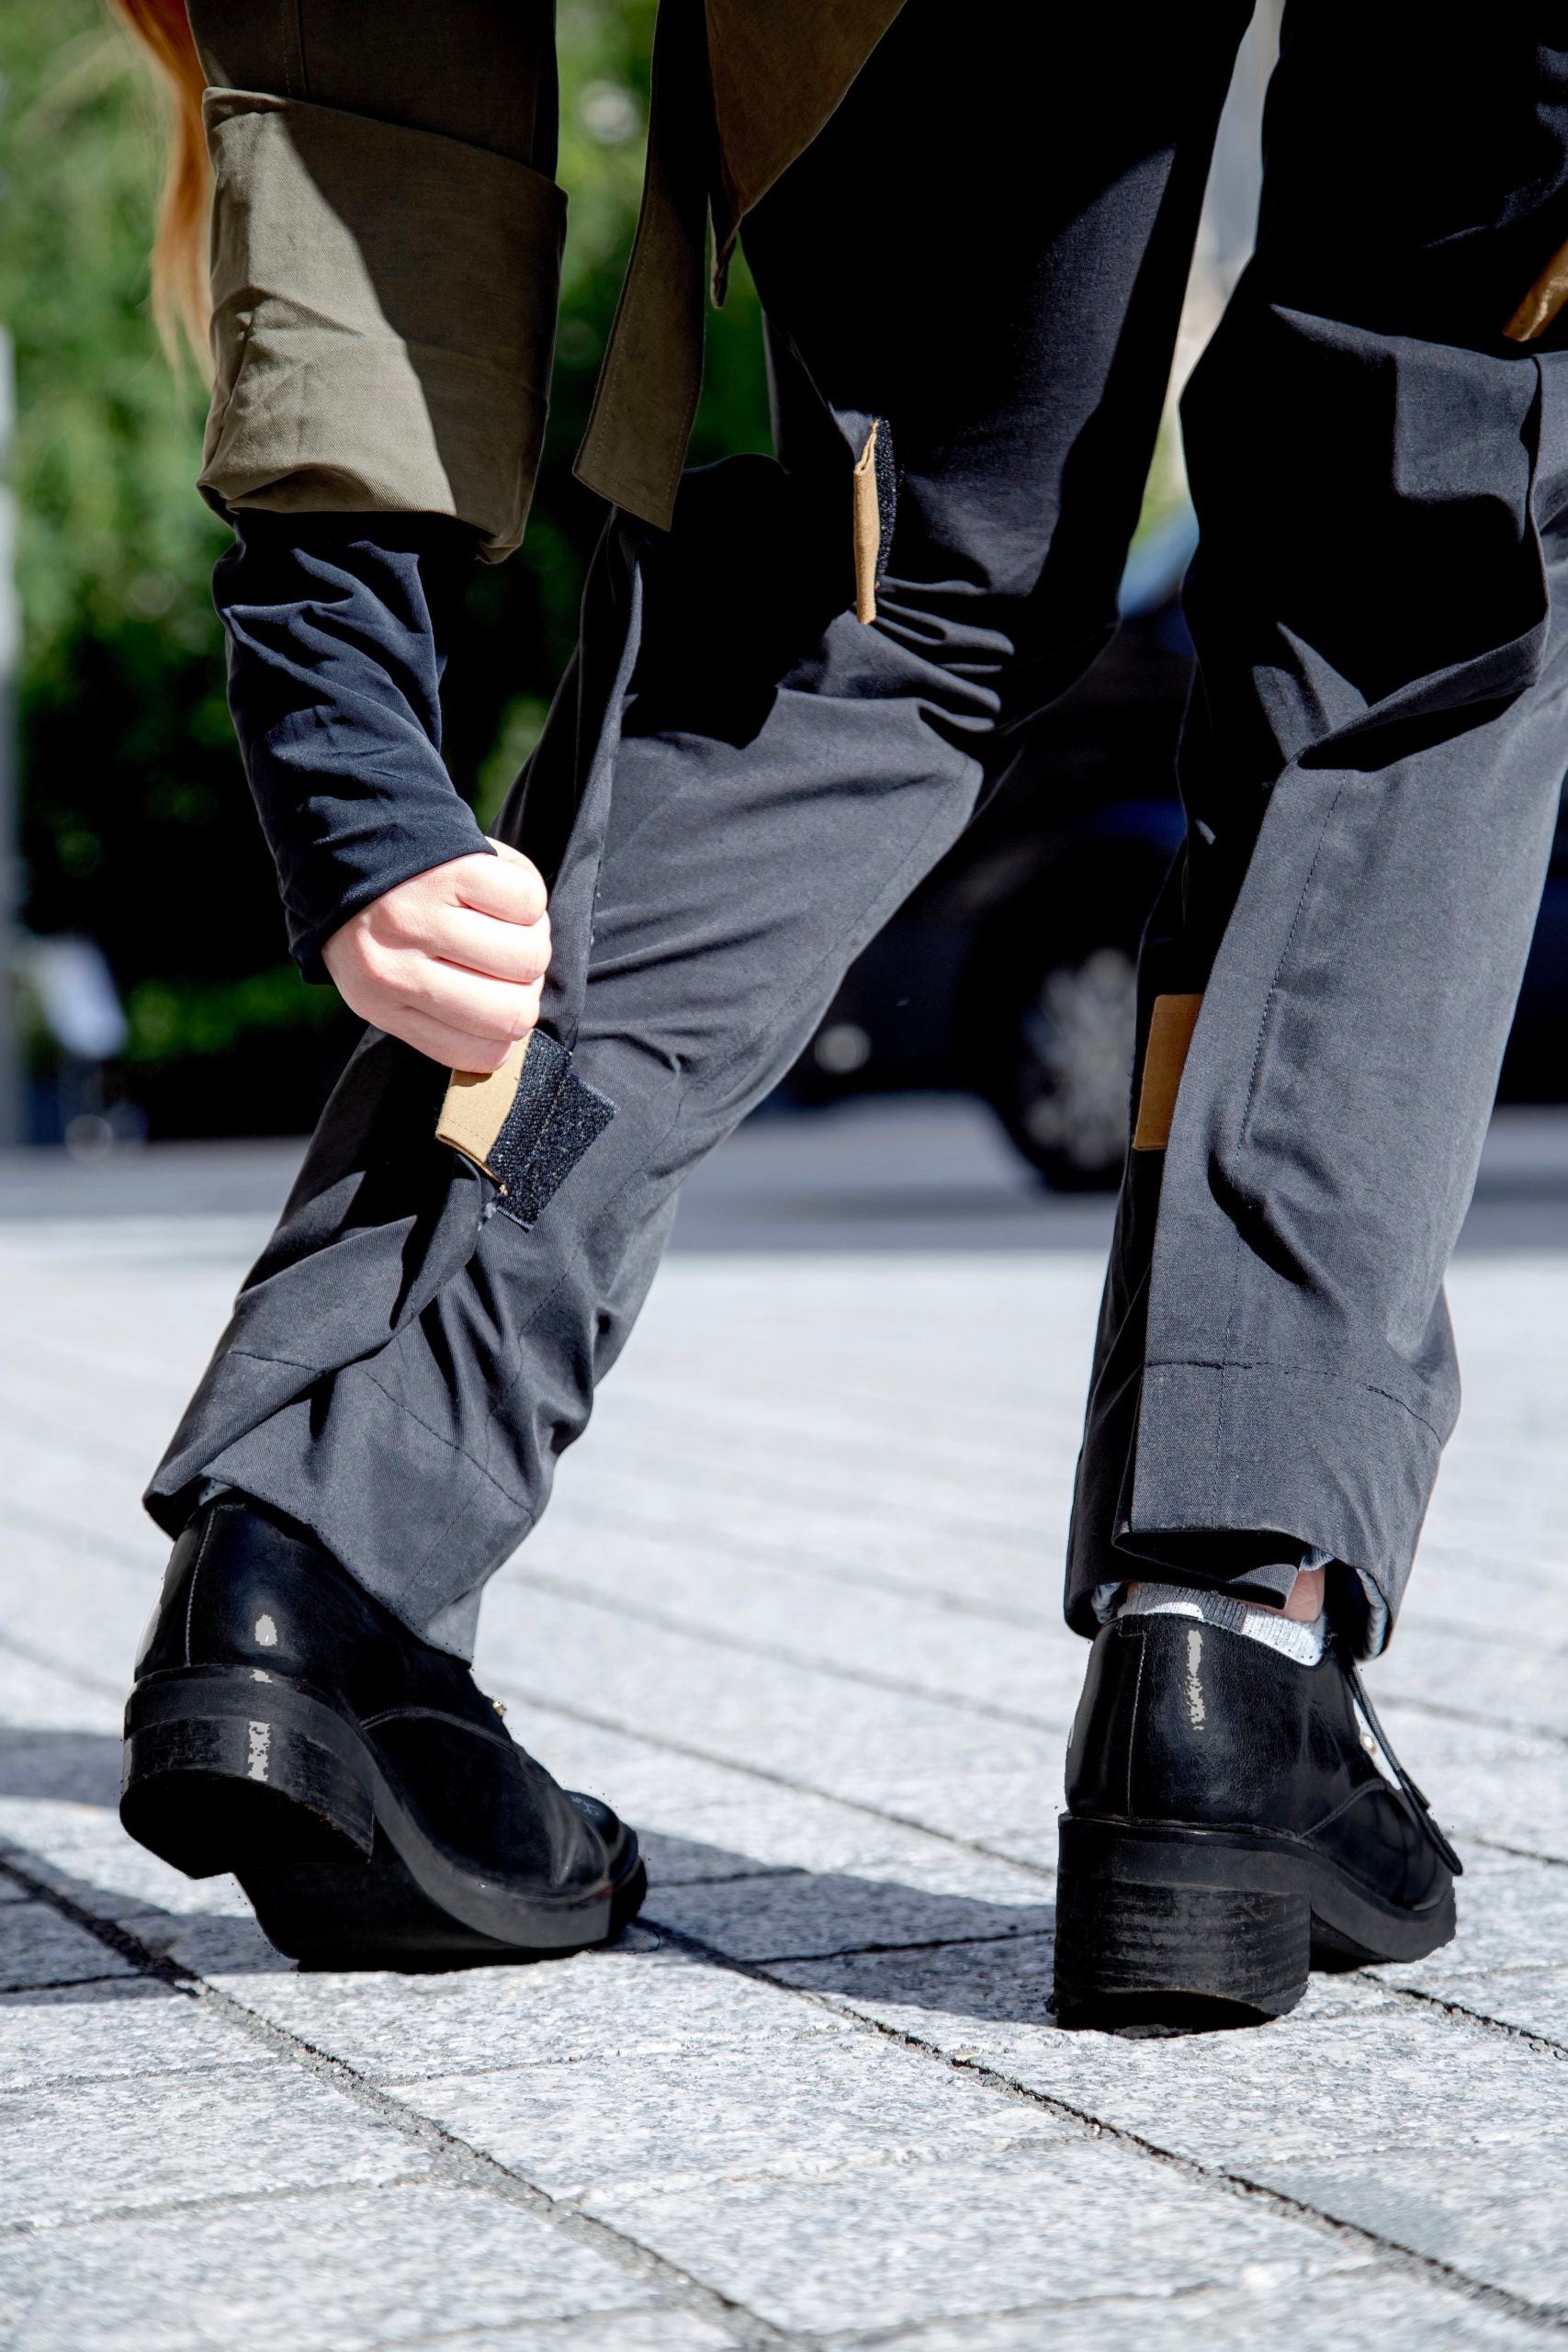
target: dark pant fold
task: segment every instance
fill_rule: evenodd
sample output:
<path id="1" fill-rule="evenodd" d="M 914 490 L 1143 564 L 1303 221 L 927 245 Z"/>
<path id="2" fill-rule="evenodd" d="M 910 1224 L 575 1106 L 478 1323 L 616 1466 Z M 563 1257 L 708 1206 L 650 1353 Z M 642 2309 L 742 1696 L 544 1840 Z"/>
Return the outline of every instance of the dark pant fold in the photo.
<path id="1" fill-rule="evenodd" d="M 328 1108 L 284 1217 L 152 1485 L 149 1506 L 173 1529 L 205 1478 L 238 1485 L 304 1522 L 412 1627 L 464 1651 L 485 1578 L 529 1531 L 649 1289 L 684 1173 L 768 1092 L 809 1037 L 848 963 L 968 822 L 1029 723 L 1103 642 L 1156 431 L 1214 123 L 1247 9 L 1064 35 L 1048 87 L 1011 72 L 929 0 L 910 0 L 836 119 L 757 210 L 748 242 L 774 347 L 782 466 L 751 458 L 688 477 L 670 537 L 614 518 L 589 582 L 581 652 L 501 829 L 551 876 L 556 956 L 544 1022 L 583 1084 L 614 1107 L 523 1229 L 480 1175 L 432 1138 L 444 1076 L 388 1039 L 368 1038 Z M 1202 671 L 1182 758 L 1190 843 L 1149 929 L 1140 996 L 1203 992 L 1168 1148 L 1132 1156 L 1106 1291 L 1072 1534 L 1067 1611 L 1087 1630 L 1094 1587 L 1137 1571 L 1209 1582 L 1190 1539 L 1278 1529 L 1359 1569 L 1396 1606 L 1458 1396 L 1441 1279 L 1470 1189 L 1544 870 L 1563 762 L 1553 537 L 1568 465 L 1561 357 L 1504 344 L 1520 256 L 1568 227 L 1568 169 L 1540 130 L 1568 119 L 1563 60 L 1534 50 L 1523 78 L 1478 75 L 1465 221 L 1438 180 L 1388 185 L 1359 148 L 1351 181 L 1380 227 L 1373 269 L 1333 192 L 1336 112 L 1395 62 L 1343 11 L 1294 9 L 1273 107 L 1261 249 L 1187 399 L 1187 430 L 1204 543 L 1190 601 Z M 874 624 L 853 617 L 850 468 L 869 418 L 894 448 Z"/>

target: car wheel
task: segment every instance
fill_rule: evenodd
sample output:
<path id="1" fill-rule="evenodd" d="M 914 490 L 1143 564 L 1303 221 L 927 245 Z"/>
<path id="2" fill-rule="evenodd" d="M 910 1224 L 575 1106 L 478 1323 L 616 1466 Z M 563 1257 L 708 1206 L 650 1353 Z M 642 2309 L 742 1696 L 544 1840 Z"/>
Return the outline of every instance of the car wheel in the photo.
<path id="1" fill-rule="evenodd" d="M 1050 1185 L 1062 1190 L 1104 1189 L 1119 1183 L 1127 1144 L 1129 1090 L 1135 1039 L 1136 966 L 1134 955 L 1120 945 L 1103 944 L 1076 959 L 1055 964 L 991 1010 L 996 1049 L 986 1092 L 1013 1143 Z"/>

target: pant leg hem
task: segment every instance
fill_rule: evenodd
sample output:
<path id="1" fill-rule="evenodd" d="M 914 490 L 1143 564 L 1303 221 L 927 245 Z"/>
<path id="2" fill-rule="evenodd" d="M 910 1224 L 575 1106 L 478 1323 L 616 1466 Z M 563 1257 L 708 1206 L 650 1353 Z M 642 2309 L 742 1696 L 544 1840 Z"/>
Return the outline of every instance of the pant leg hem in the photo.
<path id="1" fill-rule="evenodd" d="M 1130 1503 L 1118 1523 L 1078 1550 L 1072 1565 L 1069 1620 L 1081 1630 L 1094 1631 L 1092 1596 L 1096 1586 L 1136 1572 L 1134 1562 L 1157 1559 L 1161 1535 L 1179 1539 L 1171 1566 L 1190 1570 L 1193 1536 L 1280 1530 L 1355 1569 L 1376 1591 L 1393 1623 L 1408 1577 L 1446 1434 L 1382 1388 L 1335 1374 L 1263 1364 L 1178 1362 L 1149 1363 L 1144 1369 Z"/>
<path id="2" fill-rule="evenodd" d="M 530 1525 L 526 1508 L 459 1447 L 410 1412 L 365 1366 L 350 1366 L 335 1376 L 331 1410 L 314 1419 L 310 1396 L 299 1398 L 220 1451 L 206 1465 L 207 1474 L 286 1513 L 310 1530 L 357 1582 L 420 1638 L 470 1662 L 480 1592 L 490 1572 L 521 1543 Z M 462 1541 L 448 1547 L 445 1538 L 460 1525 Z"/>

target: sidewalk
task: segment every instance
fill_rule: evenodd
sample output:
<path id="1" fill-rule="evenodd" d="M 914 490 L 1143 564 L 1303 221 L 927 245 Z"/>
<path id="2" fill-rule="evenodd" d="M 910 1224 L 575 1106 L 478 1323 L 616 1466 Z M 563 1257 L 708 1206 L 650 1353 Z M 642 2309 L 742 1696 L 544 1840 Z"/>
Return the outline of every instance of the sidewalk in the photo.
<path id="1" fill-rule="evenodd" d="M 171 1150 L 95 1171 L 17 1162 L 0 1170 L 0 2337 L 21 2352 L 532 2352 L 872 2345 L 921 2352 L 1535 2346 L 1568 2327 L 1568 1119 L 1530 1114 L 1500 1125 L 1451 1291 L 1468 1387 L 1401 1636 L 1370 1679 L 1392 1735 L 1467 1856 L 1459 1942 L 1416 1967 L 1320 1978 L 1293 2017 L 1254 2033 L 1141 2039 L 1061 2034 L 1048 2018 L 1055 1808 L 1083 1649 L 1059 1624 L 1056 1581 L 1108 1211 L 1035 1194 L 966 1107 L 915 1105 L 750 1127 L 692 1185 L 672 1257 L 540 1533 L 491 1588 L 478 1671 L 525 1745 L 646 1828 L 653 1885 L 644 1923 L 612 1952 L 530 1967 L 426 1976 L 300 1974 L 265 1946 L 232 1882 L 189 1883 L 128 1844 L 115 1816 L 122 1686 L 164 1551 L 136 1507 L 138 1491 L 288 1176 L 287 1149 Z"/>

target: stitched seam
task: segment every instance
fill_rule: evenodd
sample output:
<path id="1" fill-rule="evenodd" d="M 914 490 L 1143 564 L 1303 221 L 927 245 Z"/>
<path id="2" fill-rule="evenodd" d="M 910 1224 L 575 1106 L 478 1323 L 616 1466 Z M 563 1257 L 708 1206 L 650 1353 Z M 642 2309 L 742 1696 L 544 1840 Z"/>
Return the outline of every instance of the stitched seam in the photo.
<path id="1" fill-rule="evenodd" d="M 396 1408 L 448 1450 L 468 1463 L 514 1506 L 526 1510 L 523 1498 L 513 1494 L 466 1446 L 433 1426 L 386 1385 L 376 1374 L 372 1360 L 366 1359 L 339 1368 L 341 1372 L 358 1370 Z"/>
<path id="2" fill-rule="evenodd" d="M 446 1710 L 413 1705 L 385 1710 L 361 1720 L 361 1729 L 368 1730 L 390 1722 L 412 1720 L 442 1722 L 510 1751 L 515 1744 L 502 1733 L 474 1724 Z"/>
<path id="3" fill-rule="evenodd" d="M 787 1024 L 797 1008 L 814 990 L 822 972 L 833 966 L 838 952 L 836 948 L 822 956 L 784 1006 L 780 1015 L 758 1030 L 713 1069 L 709 1076 L 714 1081 L 723 1077 L 735 1062 L 753 1053 Z M 933 811 L 926 825 L 886 881 L 862 904 L 855 921 L 862 921 L 887 892 L 895 888 L 906 869 L 918 859 L 927 838 L 947 813 L 944 806 Z"/>
<path id="4" fill-rule="evenodd" d="M 1147 1637 L 1140 1636 L 1138 1640 L 1138 1664 L 1127 1747 L 1126 1793 L 1127 1816 L 1131 1820 L 1134 1812 L 1133 1794 L 1134 1760 L 1145 1666 L 1147 1655 Z"/>
<path id="5" fill-rule="evenodd" d="M 1358 1786 L 1341 1804 L 1301 1832 L 1292 1833 L 1304 1839 L 1313 1839 L 1340 1818 L 1365 1795 L 1380 1788 L 1386 1789 L 1392 1796 L 1403 1793 L 1390 1786 L 1381 1774 L 1374 1773 Z"/>
<path id="6" fill-rule="evenodd" d="M 685 1116 L 690 1099 L 689 1090 L 682 1084 L 672 1114 L 582 1238 L 568 1261 L 558 1283 L 517 1331 L 519 1342 L 531 1332 L 536 1321 L 565 1288 L 584 1254 L 589 1238 L 619 1204 L 625 1193 L 640 1176 L 656 1151 L 666 1143 Z M 834 951 L 828 952 L 807 977 L 774 1019 L 746 1039 L 708 1073 L 709 1083 L 716 1083 L 737 1061 L 751 1054 L 788 1023 L 798 1004 L 812 991 L 821 972 L 834 961 Z M 858 909 L 857 922 L 897 885 L 904 871 L 917 860 L 930 833 L 935 829 L 945 811 L 937 808 L 888 879 Z M 497 1403 L 496 1418 L 502 1415 L 524 1375 L 521 1363 Z M 537 1512 L 529 1513 L 526 1534 L 536 1521 Z M 584 993 L 592 986 L 592 973 L 590 966 Z M 422 1572 L 431 1555 L 420 1563 Z M 505 1493 L 500 1480 L 493 1481 Z"/>
<path id="7" fill-rule="evenodd" d="M 458 1500 L 447 1521 L 442 1524 L 414 1568 L 403 1599 L 403 1606 L 412 1617 L 423 1582 L 431 1565 L 444 1549 L 454 1529 L 466 1513 L 467 1502 L 465 1498 Z M 525 1524 L 519 1543 L 530 1533 L 538 1516 L 521 1497 L 513 1497 L 507 1487 L 480 1464 L 474 1461 L 473 1465 L 522 1513 Z M 461 1600 L 471 1586 L 455 1598 Z"/>
<path id="8" fill-rule="evenodd" d="M 1371 1381 L 1346 1381 L 1341 1375 L 1307 1367 L 1286 1364 L 1261 1358 L 1215 1358 L 1147 1359 L 1144 1374 L 1160 1370 L 1217 1370 L 1223 1375 L 1228 1371 L 1265 1371 L 1281 1378 L 1315 1380 L 1343 1388 L 1351 1393 L 1376 1396 L 1396 1406 L 1430 1434 L 1439 1447 L 1447 1442 L 1442 1432 L 1425 1415 L 1395 1393 Z M 1213 1493 L 1217 1507 L 1217 1483 Z"/>
<path id="9" fill-rule="evenodd" d="M 197 1579 L 207 1548 L 211 1537 L 217 1516 L 216 1511 L 209 1511 L 192 1568 L 191 1579 L 187 1593 L 185 1630 L 185 1662 L 187 1667 L 193 1664 L 192 1648 L 192 1624 Z"/>
<path id="10" fill-rule="evenodd" d="M 544 1297 L 516 1335 L 519 1343 L 531 1333 L 536 1323 L 566 1288 L 584 1255 L 590 1240 L 643 1172 L 654 1154 L 666 1144 L 685 1117 L 690 1101 L 690 1090 L 682 1084 L 672 1114 L 597 1217 L 582 1235 L 553 1289 Z M 835 951 L 829 951 L 797 988 L 775 1019 L 747 1038 L 708 1073 L 709 1083 L 717 1083 L 736 1062 L 755 1051 L 787 1023 L 800 1002 L 812 991 L 821 972 L 832 964 Z M 907 868 L 918 860 L 926 841 L 945 812 L 936 808 L 891 876 L 857 910 L 857 922 L 889 891 L 895 889 Z M 510 1400 L 524 1377 L 522 1362 L 498 1400 L 491 1420 L 504 1418 Z M 539 1514 L 515 1497 L 518 1506 L 527 1514 L 522 1542 L 536 1523 Z M 437 1548 L 434 1544 L 415 1572 L 415 1584 Z M 592 982 L 592 966 L 585 981 L 585 996 Z M 508 1491 L 500 1480 L 491 1480 L 504 1493 Z"/>
<path id="11" fill-rule="evenodd" d="M 333 1365 L 236 1346 L 226 1351 L 228 1355 L 259 1363 L 277 1365 L 321 1377 L 348 1368 L 344 1365 Z"/>
<path id="12" fill-rule="evenodd" d="M 687 1097 L 682 1087 L 668 1123 L 650 1141 L 645 1153 L 581 1237 L 557 1283 L 516 1332 L 519 1343 L 531 1333 L 538 1318 L 554 1304 L 572 1278 L 586 1251 L 589 1241 L 614 1213 L 627 1191 L 639 1180 L 651 1158 L 665 1145 L 682 1117 Z M 502 1416 L 513 1396 L 523 1381 L 524 1368 L 520 1361 L 499 1400 L 492 1419 Z M 527 1513 L 526 1535 L 536 1521 L 538 1514 L 518 1500 Z"/>
<path id="13" fill-rule="evenodd" d="M 1283 972 L 1313 886 L 1331 822 L 1347 786 L 1343 779 L 1323 820 L 1311 864 L 1261 1011 L 1245 1103 L 1236 1133 L 1235 1148 L 1238 1157 L 1243 1150 L 1260 1081 L 1262 1056 L 1272 1012 L 1279 993 Z M 1221 1463 L 1224 1455 L 1227 1396 L 1226 1366 L 1222 1361 L 1216 1416 L 1211 1507 L 1215 1524 L 1219 1521 Z M 1233 1237 L 1233 1280 L 1224 1341 L 1226 1358 L 1231 1356 L 1246 1255 L 1239 1228 Z"/>

